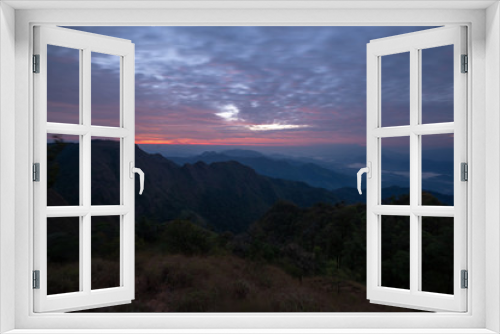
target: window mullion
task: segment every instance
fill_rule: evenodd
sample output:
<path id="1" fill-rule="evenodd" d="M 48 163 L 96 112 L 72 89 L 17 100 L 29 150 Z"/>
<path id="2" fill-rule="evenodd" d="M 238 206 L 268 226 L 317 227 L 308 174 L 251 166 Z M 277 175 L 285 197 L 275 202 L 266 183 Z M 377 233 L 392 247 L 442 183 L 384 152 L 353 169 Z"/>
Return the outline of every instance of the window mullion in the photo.
<path id="1" fill-rule="evenodd" d="M 83 50 L 83 55 L 81 63 L 82 69 L 81 94 L 82 108 L 82 125 L 90 131 L 91 121 L 91 50 L 87 48 Z M 87 293 L 91 292 L 91 216 L 89 211 L 82 217 L 82 241 L 80 245 L 82 254 L 81 269 L 81 276 L 83 280 L 83 291 Z M 82 190 L 83 206 L 90 209 L 91 203 L 91 132 L 87 131 L 82 137 L 82 149 L 81 151 L 82 157 L 80 161 L 82 173 Z"/>
<path id="2" fill-rule="evenodd" d="M 134 57 L 130 55 L 124 55 L 121 59 L 121 74 L 120 78 L 121 92 L 120 106 L 121 126 L 129 133 L 121 141 L 121 160 L 122 164 L 120 181 L 122 185 L 121 200 L 121 204 L 126 208 L 128 213 L 121 217 L 121 233 L 120 238 L 122 247 L 120 252 L 121 272 L 120 278 L 121 285 L 130 290 L 132 297 L 134 294 L 134 289 L 135 269 L 133 260 L 135 256 L 134 249 L 135 232 L 134 221 L 135 214 L 134 209 L 135 194 L 134 183 L 134 179 L 130 177 L 130 161 L 135 167 L 135 113 L 134 109 L 135 101 L 133 91 L 135 84 L 135 80 Z"/>
<path id="3" fill-rule="evenodd" d="M 466 29 L 463 27 L 460 31 L 460 36 L 454 46 L 454 104 L 454 123 L 455 127 L 454 146 L 454 206 L 455 214 L 454 225 L 455 229 L 454 234 L 454 268 L 456 276 L 454 282 L 455 294 L 462 297 L 463 308 L 466 309 L 467 289 L 462 289 L 459 274 L 460 270 L 469 270 L 467 248 L 463 246 L 467 244 L 467 182 L 461 181 L 460 174 L 460 162 L 468 162 L 467 147 L 467 78 L 468 74 L 460 73 L 461 63 L 461 54 L 468 54 L 466 39 Z M 469 281 L 472 274 L 473 273 L 469 272 Z M 470 169 L 469 165 L 469 175 L 471 175 Z"/>
<path id="4" fill-rule="evenodd" d="M 82 226 L 81 231 L 83 232 L 81 236 L 82 241 L 80 245 L 82 254 L 82 260 L 80 265 L 82 269 L 80 272 L 80 276 L 83 283 L 82 284 L 83 288 L 82 291 L 86 293 L 90 293 L 91 289 L 91 218 L 90 214 L 86 214 L 82 219 Z"/>
<path id="5" fill-rule="evenodd" d="M 47 295 L 47 258 L 45 255 L 47 252 L 47 216 L 46 218 L 47 196 L 46 192 L 47 186 L 47 178 L 41 177 L 39 182 L 33 184 L 34 198 L 33 226 L 35 235 L 38 236 L 38 244 L 35 246 L 33 254 L 34 258 L 34 270 L 40 270 L 40 289 L 35 291 L 35 305 L 38 306 L 41 302 L 42 296 Z M 47 86 L 40 83 L 47 81 L 47 64 L 46 57 L 41 57 L 40 62 L 40 73 L 32 77 L 35 85 L 33 89 L 34 97 L 34 103 L 38 108 L 38 112 L 34 112 L 34 151 L 33 162 L 40 162 L 40 175 L 47 175 L 47 157 L 46 142 L 47 134 L 46 130 L 47 116 Z M 34 32 L 37 36 L 34 46 L 34 53 L 43 54 L 47 54 L 47 47 L 38 32 Z"/>
<path id="6" fill-rule="evenodd" d="M 84 217 L 80 216 L 79 219 L 79 291 L 83 291 L 86 287 L 83 283 L 87 281 L 84 275 L 84 261 L 86 261 L 84 244 Z M 79 205 L 84 208 L 84 172 L 83 168 L 84 162 L 84 149 L 83 136 L 80 135 L 79 142 Z M 83 86 L 84 68 L 83 63 L 84 57 L 83 50 L 80 50 L 79 55 L 79 125 L 83 124 Z"/>
<path id="7" fill-rule="evenodd" d="M 420 262 L 421 247 L 419 237 L 420 222 L 420 217 L 415 214 L 412 210 L 419 204 L 420 190 L 419 184 L 420 174 L 420 138 L 414 131 L 419 124 L 420 76 L 420 72 L 419 49 L 411 49 L 410 54 L 410 126 L 411 130 L 410 137 L 410 207 L 412 212 L 410 215 L 410 291 L 413 293 L 417 292 L 420 284 Z"/>
<path id="8" fill-rule="evenodd" d="M 415 80 L 415 89 L 416 99 L 414 109 L 413 121 L 417 123 L 413 127 L 414 131 L 412 135 L 416 144 L 416 152 L 414 152 L 414 159 L 415 159 L 413 167 L 415 171 L 414 179 L 414 195 L 417 198 L 414 198 L 413 215 L 415 217 L 416 233 L 415 247 L 416 249 L 416 271 L 417 271 L 415 288 L 420 292 L 422 289 L 422 234 L 422 214 L 417 215 L 416 207 L 421 207 L 422 195 L 422 134 L 426 132 L 425 130 L 427 129 L 431 130 L 432 125 L 426 126 L 422 124 L 422 50 L 415 50 L 417 76 Z M 445 124 L 443 124 L 443 130 L 445 130 Z M 448 123 L 447 131 L 450 128 Z"/>

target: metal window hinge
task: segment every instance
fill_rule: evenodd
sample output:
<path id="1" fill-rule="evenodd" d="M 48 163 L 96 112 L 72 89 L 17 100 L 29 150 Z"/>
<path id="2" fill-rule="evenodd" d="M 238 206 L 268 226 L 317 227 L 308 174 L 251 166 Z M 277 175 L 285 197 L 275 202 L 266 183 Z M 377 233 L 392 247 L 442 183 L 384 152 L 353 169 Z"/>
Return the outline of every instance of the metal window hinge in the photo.
<path id="1" fill-rule="evenodd" d="M 33 57 L 33 73 L 40 73 L 40 55 L 36 54 L 34 54 Z"/>
<path id="2" fill-rule="evenodd" d="M 461 57 L 461 73 L 468 73 L 468 55 L 462 54 Z"/>
<path id="3" fill-rule="evenodd" d="M 38 163 L 34 163 L 33 166 L 33 181 L 38 182 L 40 181 L 40 164 Z"/>
<path id="4" fill-rule="evenodd" d="M 461 163 L 461 181 L 468 181 L 468 164 L 466 163 Z"/>
<path id="5" fill-rule="evenodd" d="M 461 270 L 461 288 L 463 289 L 467 289 L 468 287 L 468 271 L 466 270 Z"/>
<path id="6" fill-rule="evenodd" d="M 38 270 L 34 270 L 32 279 L 33 281 L 32 285 L 33 289 L 40 289 L 40 271 Z"/>

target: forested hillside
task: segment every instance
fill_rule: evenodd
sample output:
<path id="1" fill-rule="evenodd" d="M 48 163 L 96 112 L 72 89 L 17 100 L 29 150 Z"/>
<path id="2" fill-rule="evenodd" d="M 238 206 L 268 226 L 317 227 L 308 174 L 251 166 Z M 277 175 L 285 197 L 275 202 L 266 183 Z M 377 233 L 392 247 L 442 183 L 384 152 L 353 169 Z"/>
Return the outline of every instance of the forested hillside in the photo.
<path id="1" fill-rule="evenodd" d="M 326 311 L 330 312 L 383 311 L 405 311 L 401 309 L 370 304 L 366 299 L 365 281 L 366 273 L 366 207 L 364 203 L 351 204 L 354 189 L 339 189 L 336 193 L 297 182 L 266 177 L 237 162 L 197 163 L 178 166 L 162 156 L 149 154 L 136 148 L 136 164 L 146 172 L 145 194 L 136 198 L 136 298 L 132 304 L 106 308 L 98 311 L 173 312 L 253 312 Z M 70 246 L 78 244 L 78 219 L 73 225 L 70 218 L 60 218 L 57 222 L 51 221 L 48 231 L 49 294 L 78 290 L 78 248 Z M 426 291 L 452 293 L 453 261 L 445 254 L 453 254 L 453 220 L 449 218 L 425 218 L 423 227 L 424 259 L 423 268 L 431 279 L 422 282 Z M 383 217 L 382 236 L 385 245 L 382 251 L 383 285 L 407 289 L 409 280 L 409 226 L 406 217 Z M 119 224 L 114 224 L 111 218 L 102 217 L 92 232 L 92 252 L 93 288 L 112 287 L 119 283 Z M 48 145 L 49 181 L 48 205 L 61 205 L 78 202 L 78 194 L 71 186 L 78 178 L 71 164 L 78 156 L 78 145 L 60 141 Z M 92 173 L 100 176 L 92 184 L 93 204 L 111 204 L 118 194 L 119 167 L 114 162 L 119 151 L 118 142 L 92 141 Z M 393 196 L 386 199 L 384 203 L 400 205 L 409 201 L 406 194 L 395 191 Z M 424 204 L 441 205 L 441 201 L 431 194 L 424 193 Z"/>

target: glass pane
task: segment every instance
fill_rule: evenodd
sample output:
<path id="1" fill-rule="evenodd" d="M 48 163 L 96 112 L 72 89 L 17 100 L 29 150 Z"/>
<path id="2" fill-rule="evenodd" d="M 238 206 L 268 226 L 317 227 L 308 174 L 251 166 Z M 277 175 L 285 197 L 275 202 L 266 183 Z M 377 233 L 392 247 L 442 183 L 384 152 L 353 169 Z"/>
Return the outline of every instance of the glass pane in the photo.
<path id="1" fill-rule="evenodd" d="M 80 67 L 79 62 L 81 50 L 51 45 L 47 45 L 47 122 L 53 122 L 79 124 L 79 94 Z"/>
<path id="2" fill-rule="evenodd" d="M 422 217 L 422 291 L 450 294 L 454 293 L 453 285 L 454 261 L 454 222 L 453 218 L 447 217 Z"/>
<path id="3" fill-rule="evenodd" d="M 79 165 L 80 159 L 79 140 L 79 136 L 68 135 L 48 134 L 47 137 L 47 206 L 76 206 L 80 205 L 80 182 Z"/>
<path id="4" fill-rule="evenodd" d="M 47 218 L 47 294 L 56 294 L 80 291 L 79 271 L 80 243 L 80 217 L 66 217 L 62 218 Z"/>
<path id="5" fill-rule="evenodd" d="M 381 95 L 382 127 L 393 126 L 409 125 L 410 107 L 410 97 L 409 93 L 410 75 L 410 52 L 384 56 L 381 57 L 381 84 L 382 88 Z"/>
<path id="6" fill-rule="evenodd" d="M 92 78 L 91 99 L 91 121 L 92 125 L 109 126 L 120 127 L 120 57 L 118 56 L 92 52 L 91 63 Z"/>
<path id="7" fill-rule="evenodd" d="M 454 63 L 453 59 L 454 55 L 453 49 L 453 45 L 439 47 L 421 50 L 422 81 L 421 85 L 422 99 L 422 123 L 454 122 L 454 74 L 453 69 Z"/>
<path id="8" fill-rule="evenodd" d="M 120 140 L 112 138 L 92 137 L 91 146 L 91 205 L 121 205 L 120 193 L 121 189 L 120 174 Z"/>
<path id="9" fill-rule="evenodd" d="M 91 281 L 91 289 L 98 289 L 116 287 L 120 286 L 120 216 L 93 216 L 91 222 L 91 268 L 92 272 Z"/>
<path id="10" fill-rule="evenodd" d="M 422 136 L 421 140 L 422 146 L 422 205 L 429 205 L 450 206 L 454 206 L 454 139 L 453 134 L 441 134 L 439 135 L 430 135 Z"/>
<path id="11" fill-rule="evenodd" d="M 410 171 L 410 141 L 409 137 L 391 137 L 391 138 L 381 138 L 382 153 L 381 162 L 381 182 L 382 204 L 393 205 L 409 205 Z"/>
<path id="12" fill-rule="evenodd" d="M 382 286 L 404 289 L 410 289 L 410 227 L 410 217 L 406 216 L 381 216 L 381 240 L 382 270 L 381 274 L 382 280 Z"/>

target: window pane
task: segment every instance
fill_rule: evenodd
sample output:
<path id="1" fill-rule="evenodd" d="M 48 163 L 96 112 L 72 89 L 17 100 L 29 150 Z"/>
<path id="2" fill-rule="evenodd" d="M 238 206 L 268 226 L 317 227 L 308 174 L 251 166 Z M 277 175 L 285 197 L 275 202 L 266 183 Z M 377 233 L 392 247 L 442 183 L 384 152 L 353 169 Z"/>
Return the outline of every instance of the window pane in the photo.
<path id="1" fill-rule="evenodd" d="M 92 77 L 91 100 L 91 111 L 92 125 L 109 126 L 120 127 L 120 57 L 118 56 L 92 52 L 91 63 Z"/>
<path id="2" fill-rule="evenodd" d="M 91 146 L 91 193 L 92 197 L 91 202 L 92 205 L 120 205 L 121 201 L 120 196 L 121 187 L 120 176 L 120 140 L 112 138 L 92 137 Z"/>
<path id="3" fill-rule="evenodd" d="M 47 294 L 56 294 L 74 292 L 80 291 L 79 273 L 80 239 L 80 217 L 65 217 L 63 218 L 47 218 Z"/>
<path id="4" fill-rule="evenodd" d="M 422 146 L 422 174 L 421 178 L 422 186 L 422 205 L 454 206 L 454 139 L 453 134 L 441 134 L 439 135 L 430 135 L 422 136 L 421 140 Z"/>
<path id="5" fill-rule="evenodd" d="M 98 289 L 116 287 L 120 286 L 120 216 L 93 216 L 91 222 L 91 249 L 92 253 L 91 260 L 91 271 L 92 269 L 91 286 L 92 289 Z"/>
<path id="6" fill-rule="evenodd" d="M 454 262 L 454 222 L 453 218 L 447 217 L 422 217 L 422 291 L 450 294 L 454 294 L 453 284 Z"/>
<path id="7" fill-rule="evenodd" d="M 409 137 L 391 137 L 391 138 L 381 138 L 382 153 L 381 162 L 381 184 L 382 204 L 393 205 L 409 205 L 409 195 L 410 181 L 409 177 L 410 169 L 410 142 Z"/>
<path id="8" fill-rule="evenodd" d="M 410 105 L 409 85 L 410 81 L 410 52 L 406 52 L 398 54 L 381 56 L 381 83 L 382 89 L 381 93 L 382 127 L 393 126 L 409 125 Z"/>
<path id="9" fill-rule="evenodd" d="M 80 69 L 79 60 L 81 50 L 51 45 L 47 45 L 47 122 L 53 122 L 79 124 L 79 91 Z"/>
<path id="10" fill-rule="evenodd" d="M 381 244 L 382 266 L 381 277 L 382 275 L 382 286 L 404 289 L 410 289 L 410 239 L 410 217 L 406 216 L 381 216 Z"/>
<path id="11" fill-rule="evenodd" d="M 79 141 L 79 136 L 48 134 L 47 137 L 47 206 L 76 206 L 80 205 L 80 176 L 79 172 L 80 168 L 79 164 L 80 160 Z"/>
<path id="12" fill-rule="evenodd" d="M 421 50 L 422 81 L 421 85 L 422 99 L 422 123 L 454 122 L 454 75 L 453 71 L 454 61 L 454 56 L 453 45 L 449 45 L 433 48 L 425 49 Z"/>

